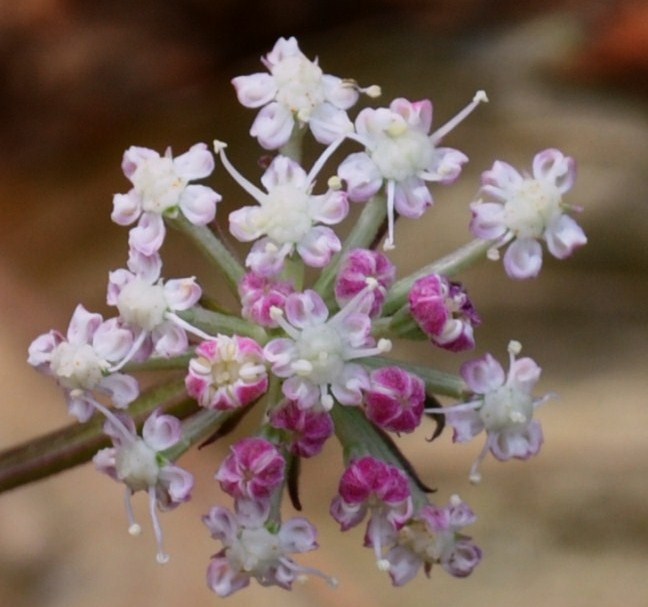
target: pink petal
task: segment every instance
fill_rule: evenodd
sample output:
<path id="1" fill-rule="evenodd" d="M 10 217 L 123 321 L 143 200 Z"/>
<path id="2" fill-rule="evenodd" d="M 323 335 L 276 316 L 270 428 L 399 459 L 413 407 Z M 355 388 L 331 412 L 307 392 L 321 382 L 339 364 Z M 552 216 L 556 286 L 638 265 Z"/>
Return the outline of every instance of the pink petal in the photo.
<path id="1" fill-rule="evenodd" d="M 510 244 L 503 258 L 504 266 L 507 275 L 511 278 L 520 280 L 536 277 L 540 272 L 542 265 L 542 247 L 536 240 L 530 239 L 517 239 Z"/>

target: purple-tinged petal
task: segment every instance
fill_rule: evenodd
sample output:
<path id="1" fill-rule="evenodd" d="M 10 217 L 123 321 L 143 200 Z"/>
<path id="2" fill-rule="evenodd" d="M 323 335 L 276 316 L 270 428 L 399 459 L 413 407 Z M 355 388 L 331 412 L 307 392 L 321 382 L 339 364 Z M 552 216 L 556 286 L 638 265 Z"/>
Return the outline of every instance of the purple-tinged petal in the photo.
<path id="1" fill-rule="evenodd" d="M 558 215 L 549 225 L 545 233 L 545 239 L 549 250 L 552 255 L 559 259 L 563 259 L 571 255 L 575 249 L 587 243 L 587 238 L 584 232 L 574 219 L 567 215 Z"/>
<path id="2" fill-rule="evenodd" d="M 141 213 L 142 209 L 142 205 L 140 196 L 134 190 L 130 190 L 127 194 L 115 194 L 113 198 L 113 210 L 111 214 L 111 220 L 119 225 L 125 226 L 131 224 L 137 220 Z"/>
<path id="3" fill-rule="evenodd" d="M 257 73 L 247 76 L 241 76 L 233 78 L 231 82 L 234 87 L 239 103 L 245 107 L 252 108 L 259 108 L 271 102 L 274 98 L 277 92 L 277 87 L 274 79 L 270 74 L 262 73 Z"/>
<path id="4" fill-rule="evenodd" d="M 282 105 L 276 102 L 272 102 L 261 109 L 256 117 L 250 130 L 250 135 L 256 138 L 262 147 L 269 150 L 274 150 L 279 148 L 288 142 L 294 126 L 294 119 L 289 109 Z"/>
<path id="5" fill-rule="evenodd" d="M 97 386 L 99 390 L 107 392 L 110 396 L 112 401 L 117 408 L 124 409 L 139 396 L 139 386 L 137 380 L 130 376 L 120 373 L 114 373 L 103 378 Z"/>
<path id="6" fill-rule="evenodd" d="M 206 225 L 215 219 L 217 203 L 221 201 L 221 196 L 209 187 L 198 185 L 188 185 L 183 192 L 180 198 L 180 207 L 184 216 L 194 225 L 201 226 Z"/>
<path id="7" fill-rule="evenodd" d="M 214 168 L 214 159 L 212 154 L 204 143 L 199 143 L 194 145 L 186 152 L 176 157 L 173 161 L 178 176 L 187 181 L 205 178 L 211 174 Z"/>
<path id="8" fill-rule="evenodd" d="M 141 216 L 136 227 L 131 229 L 129 235 L 129 246 L 137 250 L 148 257 L 158 252 L 164 241 L 166 231 L 162 217 L 156 213 L 145 212 Z"/>
<path id="9" fill-rule="evenodd" d="M 486 394 L 504 385 L 506 378 L 505 372 L 500 364 L 492 355 L 488 353 L 482 357 L 465 363 L 460 367 L 460 374 L 471 390 L 478 394 Z"/>
<path id="10" fill-rule="evenodd" d="M 539 274 L 542 266 L 542 248 L 539 242 L 533 239 L 517 239 L 508 246 L 503 258 L 506 274 L 511 278 L 519 280 L 533 278 Z"/>

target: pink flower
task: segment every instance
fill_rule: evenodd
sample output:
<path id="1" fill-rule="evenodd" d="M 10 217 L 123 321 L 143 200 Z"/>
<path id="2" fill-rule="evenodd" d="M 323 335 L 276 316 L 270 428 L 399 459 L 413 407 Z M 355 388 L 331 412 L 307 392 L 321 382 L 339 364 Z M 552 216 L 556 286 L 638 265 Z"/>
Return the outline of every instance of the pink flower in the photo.
<path id="1" fill-rule="evenodd" d="M 238 289 L 241 300 L 243 317 L 263 327 L 275 328 L 279 325 L 276 320 L 271 317 L 271 308 L 284 309 L 286 297 L 295 291 L 291 282 L 276 280 L 262 276 L 253 272 L 248 272 L 239 283 Z"/>
<path id="2" fill-rule="evenodd" d="M 296 251 L 307 265 L 320 268 L 328 264 L 333 254 L 340 250 L 341 244 L 335 232 L 327 226 L 339 223 L 346 217 L 348 210 L 346 194 L 339 190 L 329 189 L 323 195 L 313 195 L 312 190 L 314 181 L 322 162 L 317 163 L 309 175 L 293 160 L 285 156 L 276 156 L 260 180 L 267 192 L 259 189 L 244 178 L 229 162 L 221 145 L 218 149 L 226 169 L 241 186 L 256 199 L 259 205 L 242 207 L 230 213 L 229 220 L 231 234 L 241 242 L 257 241 L 247 257 L 246 264 L 254 272 L 266 277 L 276 276 L 283 268 L 284 260 Z"/>
<path id="3" fill-rule="evenodd" d="M 398 533 L 395 545 L 390 549 L 386 556 L 389 566 L 389 573 L 395 586 L 400 586 L 413 579 L 422 566 L 428 576 L 434 564 L 439 564 L 450 574 L 456 577 L 467 577 L 481 560 L 481 550 L 466 536 L 461 533 L 462 528 L 475 522 L 476 517 L 470 508 L 457 496 L 453 496 L 448 506 L 440 508 L 430 505 L 424 506 Z"/>
<path id="4" fill-rule="evenodd" d="M 178 419 L 155 410 L 146 420 L 142 429 L 142 438 L 138 437 L 133 420 L 126 416 L 110 416 L 103 429 L 112 439 L 113 447 L 102 449 L 93 458 L 96 468 L 127 487 L 127 502 L 130 527 L 129 532 L 134 535 L 139 534 L 140 528 L 134 520 L 129 497 L 137 491 L 143 490 L 147 492 L 149 499 L 151 516 L 158 546 L 158 562 L 163 563 L 169 560 L 163 549 L 162 534 L 155 508 L 163 511 L 172 509 L 189 499 L 193 486 L 193 476 L 183 469 L 168 462 L 164 457 L 163 452 L 178 443 L 182 437 L 181 425 Z"/>
<path id="5" fill-rule="evenodd" d="M 255 437 L 242 439 L 230 448 L 230 453 L 221 465 L 215 477 L 220 483 L 223 490 L 238 500 L 266 500 L 283 482 L 284 478 L 285 460 L 277 448 L 270 441 Z"/>
<path id="6" fill-rule="evenodd" d="M 386 367 L 371 372 L 369 386 L 364 395 L 365 412 L 368 419 L 385 430 L 407 433 L 414 431 L 421 421 L 425 402 L 425 384 L 420 378 L 397 367 Z"/>
<path id="7" fill-rule="evenodd" d="M 249 133 L 257 139 L 263 148 L 274 150 L 286 144 L 295 129 L 307 124 L 318 142 L 328 144 L 351 131 L 353 127 L 345 111 L 355 104 L 361 91 L 373 96 L 379 94 L 377 87 L 362 90 L 351 80 L 324 74 L 316 61 L 310 61 L 301 51 L 295 38 L 279 38 L 272 51 L 261 59 L 269 72 L 237 77 L 232 80 L 240 103 L 248 108 L 261 108 Z"/>
<path id="8" fill-rule="evenodd" d="M 247 337 L 218 335 L 215 339 L 204 341 L 195 349 L 196 358 L 191 358 L 185 382 L 188 394 L 197 400 L 202 407 L 218 410 L 226 410 L 244 406 L 256 400 L 268 390 L 268 380 L 261 347 L 252 339 Z"/>
<path id="9" fill-rule="evenodd" d="M 411 518 L 413 506 L 407 477 L 401 470 L 370 456 L 366 456 L 353 461 L 343 474 L 339 486 L 338 495 L 333 499 L 330 509 L 331 516 L 341 525 L 342 532 L 360 523 L 369 512 L 369 517 L 365 537 L 365 545 L 373 548 L 379 567 L 383 570 L 387 564 L 383 557 L 383 548 L 393 541 L 393 535 Z"/>
<path id="10" fill-rule="evenodd" d="M 70 413 L 81 422 L 88 421 L 95 409 L 94 391 L 109 395 L 115 407 L 126 408 L 139 394 L 138 383 L 133 377 L 113 371 L 113 365 L 131 349 L 133 342 L 133 332 L 116 318 L 103 321 L 101 314 L 91 313 L 79 304 L 72 315 L 66 337 L 57 331 L 51 331 L 36 338 L 29 347 L 28 363 L 41 372 L 54 377 L 63 389 Z"/>
<path id="11" fill-rule="evenodd" d="M 290 555 L 315 550 L 318 546 L 316 528 L 304 518 L 296 517 L 280 524 L 269 519 L 268 505 L 255 502 L 238 503 L 235 513 L 219 506 L 213 507 L 203 519 L 213 538 L 221 542 L 224 547 L 211 559 L 207 572 L 207 583 L 210 589 L 221 597 L 226 597 L 249 585 L 251 579 L 255 579 L 263 586 L 277 586 L 289 590 L 296 578 L 308 574 L 320 576 L 334 586 L 338 582 L 316 570 L 298 565 Z"/>
<path id="12" fill-rule="evenodd" d="M 185 153 L 173 159 L 169 148 L 162 158 L 155 150 L 133 146 L 124 153 L 122 169 L 134 187 L 126 194 L 115 194 L 113 201 L 114 206 L 112 220 L 121 225 L 129 225 L 138 220 L 138 225 L 130 231 L 129 246 L 150 257 L 160 249 L 166 233 L 163 216 L 175 217 L 181 212 L 193 225 L 205 225 L 213 220 L 216 212 L 216 204 L 221 200 L 221 196 L 208 187 L 188 183 L 209 176 L 214 168 L 214 160 L 206 145 L 201 143 L 193 146 Z"/>
<path id="13" fill-rule="evenodd" d="M 367 374 L 363 366 L 350 361 L 386 352 L 392 345 L 388 340 L 381 340 L 376 347 L 371 334 L 371 319 L 366 313 L 372 303 L 365 296 L 367 290 L 362 292 L 331 318 L 325 303 L 315 291 L 308 290 L 303 293 L 293 293 L 286 298 L 285 313 L 275 309 L 274 315 L 287 336 L 271 340 L 264 348 L 264 355 L 275 375 L 286 379 L 282 386 L 283 395 L 288 399 L 298 401 L 300 407 L 305 409 L 318 406 L 330 411 L 335 399 L 345 405 L 359 404 L 362 399 L 362 390 L 367 387 Z"/>
<path id="14" fill-rule="evenodd" d="M 419 218 L 433 202 L 427 182 L 451 183 L 460 175 L 462 165 L 469 159 L 463 153 L 451 148 L 436 147 L 441 139 L 481 101 L 486 101 L 484 92 L 479 92 L 469 106 L 456 117 L 434 133 L 429 134 L 432 122 L 432 103 L 428 100 L 412 102 L 402 98 L 395 99 L 388 108 L 366 108 L 359 113 L 355 121 L 356 133 L 349 136 L 365 146 L 365 152 L 351 154 L 339 167 L 338 176 L 346 182 L 350 201 L 365 201 L 379 191 L 383 183 L 387 185 L 388 232 L 385 248 L 394 248 L 394 212 L 410 218 Z"/>
<path id="15" fill-rule="evenodd" d="M 395 281 L 396 269 L 386 256 L 379 252 L 367 249 L 353 249 L 346 256 L 340 267 L 335 286 L 336 301 L 342 307 L 367 286 L 367 279 L 374 279 L 377 283 L 377 287 L 371 293 L 373 301 L 369 314 L 372 318 L 379 316 L 388 290 Z"/>
<path id="16" fill-rule="evenodd" d="M 312 409 L 301 409 L 296 401 L 287 400 L 270 413 L 270 425 L 275 428 L 285 430 L 288 435 L 284 440 L 291 453 L 303 457 L 311 457 L 320 453 L 326 441 L 334 432 L 334 426 L 330 414 L 325 411 L 316 411 Z"/>
<path id="17" fill-rule="evenodd" d="M 436 274 L 432 274 L 416 280 L 409 293 L 409 304 L 411 315 L 425 334 L 429 336 L 435 344 L 445 349 L 457 352 L 474 348 L 473 327 L 480 325 L 480 320 L 466 292 L 459 283 L 451 282 L 443 276 Z"/>
<path id="18" fill-rule="evenodd" d="M 453 440 L 460 443 L 467 442 L 485 429 L 487 437 L 483 450 L 471 469 L 470 477 L 473 482 L 480 482 L 478 466 L 489 450 L 498 459 L 504 461 L 513 458 L 526 459 L 538 453 L 543 441 L 542 429 L 538 421 L 533 419 L 534 410 L 548 399 L 550 394 L 538 399 L 533 398 L 532 391 L 540 376 L 542 369 L 530 358 L 515 359 L 521 348 L 519 342 L 510 342 L 509 347 L 510 365 L 508 375 L 490 354 L 462 365 L 460 372 L 467 385 L 474 392 L 474 400 L 447 409 L 447 420 L 454 430 Z"/>
<path id="19" fill-rule="evenodd" d="M 508 276 L 515 279 L 531 278 L 537 276 L 542 266 L 542 249 L 538 240 L 544 240 L 551 254 L 556 258 L 565 259 L 577 248 L 587 243 L 587 239 L 582 229 L 565 211 L 571 209 L 578 210 L 562 202 L 563 195 L 572 188 L 576 175 L 575 160 L 556 149 L 547 149 L 536 154 L 533 163 L 532 176 L 522 175 L 510 165 L 501 161 L 496 161 L 491 169 L 482 174 L 482 198 L 471 204 L 472 218 L 470 229 L 476 237 L 486 239 L 498 239 L 497 247 L 510 243 L 504 256 L 504 267 Z"/>

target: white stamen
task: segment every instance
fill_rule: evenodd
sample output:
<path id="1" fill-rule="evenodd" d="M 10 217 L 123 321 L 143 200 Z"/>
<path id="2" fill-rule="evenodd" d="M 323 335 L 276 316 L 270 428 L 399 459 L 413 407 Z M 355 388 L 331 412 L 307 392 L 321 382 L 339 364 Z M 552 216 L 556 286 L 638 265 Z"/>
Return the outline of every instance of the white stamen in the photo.
<path id="1" fill-rule="evenodd" d="M 436 144 L 449 132 L 452 130 L 470 114 L 480 103 L 489 101 L 484 90 L 479 90 L 474 96 L 472 102 L 451 119 L 433 133 L 431 136 L 432 141 Z"/>

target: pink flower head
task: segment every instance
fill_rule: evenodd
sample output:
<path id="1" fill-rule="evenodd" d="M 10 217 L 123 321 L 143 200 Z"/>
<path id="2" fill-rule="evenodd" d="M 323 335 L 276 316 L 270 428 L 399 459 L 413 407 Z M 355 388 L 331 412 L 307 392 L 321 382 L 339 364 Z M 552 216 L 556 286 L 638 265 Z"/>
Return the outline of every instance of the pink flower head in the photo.
<path id="1" fill-rule="evenodd" d="M 116 306 L 125 325 L 131 328 L 137 336 L 133 349 L 120 364 L 124 364 L 134 356 L 152 352 L 158 356 L 169 357 L 184 353 L 189 345 L 185 328 L 189 327 L 174 312 L 190 309 L 201 297 L 201 290 L 194 277 L 164 281 L 158 276 L 162 264 L 154 262 L 156 255 L 151 258 L 131 254 L 128 265 L 130 270 L 122 269 L 110 272 L 107 299 L 107 304 Z"/>
<path id="2" fill-rule="evenodd" d="M 393 541 L 393 535 L 412 517 L 413 505 L 408 480 L 404 473 L 398 468 L 370 456 L 366 456 L 353 461 L 343 474 L 340 481 L 338 494 L 332 501 L 330 509 L 331 516 L 341 525 L 342 532 L 360 523 L 369 511 L 370 516 L 365 535 L 365 545 L 373 548 L 379 567 L 383 569 L 385 564 L 382 554 L 383 548 Z"/>
<path id="3" fill-rule="evenodd" d="M 410 218 L 419 218 L 434 201 L 426 182 L 452 183 L 460 175 L 462 165 L 469 159 L 461 152 L 451 148 L 436 147 L 442 137 L 464 118 L 481 101 L 486 101 L 484 92 L 479 92 L 471 104 L 453 119 L 434 133 L 429 134 L 432 122 L 432 103 L 428 100 L 412 102 L 402 98 L 395 99 L 388 108 L 366 108 L 359 113 L 355 122 L 356 134 L 350 136 L 366 147 L 364 152 L 351 154 L 339 167 L 338 176 L 346 182 L 350 201 L 364 201 L 379 191 L 383 184 L 387 183 L 388 233 L 385 248 L 394 248 L 394 212 Z"/>
<path id="4" fill-rule="evenodd" d="M 244 406 L 256 400 L 268 390 L 268 380 L 261 347 L 252 339 L 247 337 L 218 335 L 215 339 L 204 341 L 195 349 L 196 357 L 190 360 L 187 376 L 185 382 L 188 394 L 197 400 L 200 405 L 206 408 L 218 410 L 226 410 Z"/>
<path id="5" fill-rule="evenodd" d="M 158 546 L 158 562 L 163 563 L 169 560 L 163 549 L 162 534 L 155 508 L 162 511 L 173 509 L 181 503 L 189 500 L 193 486 L 193 476 L 183 469 L 170 463 L 164 456 L 164 451 L 172 447 L 182 439 L 182 428 L 179 420 L 156 409 L 147 419 L 143 426 L 141 439 L 137 434 L 133 420 L 127 416 L 110 416 L 103 429 L 112 439 L 113 447 L 102 449 L 93 458 L 96 468 L 117 481 L 126 484 L 128 513 L 130 526 L 129 532 L 134 535 L 139 534 L 141 529 L 134 519 L 130 503 L 130 495 L 142 489 L 148 493 L 151 516 Z"/>
<path id="6" fill-rule="evenodd" d="M 367 279 L 374 279 L 377 283 L 377 287 L 371 293 L 373 301 L 369 314 L 372 318 L 379 316 L 388 290 L 395 281 L 396 268 L 386 256 L 377 251 L 366 249 L 353 249 L 347 255 L 341 265 L 335 285 L 335 294 L 338 305 L 343 306 L 367 286 Z"/>
<path id="7" fill-rule="evenodd" d="M 296 401 L 287 400 L 270 413 L 270 425 L 276 428 L 284 430 L 290 434 L 286 441 L 289 446 L 290 452 L 301 457 L 311 457 L 318 454 L 322 449 L 326 441 L 334 432 L 334 426 L 330 414 L 325 411 L 317 411 L 313 409 L 301 409 Z"/>
<path id="8" fill-rule="evenodd" d="M 425 384 L 420 378 L 398 367 L 386 367 L 371 372 L 369 387 L 365 392 L 364 400 L 365 406 L 365 412 L 368 419 L 385 430 L 407 433 L 414 431 L 421 421 L 425 402 Z"/>
<path id="9" fill-rule="evenodd" d="M 309 175 L 293 160 L 285 156 L 276 156 L 260 180 L 267 191 L 262 191 L 244 178 L 228 161 L 222 145 L 217 148 L 222 157 L 223 164 L 237 182 L 256 199 L 258 205 L 241 207 L 229 215 L 230 230 L 234 237 L 243 242 L 256 241 L 246 260 L 246 264 L 255 273 L 268 277 L 275 276 L 282 271 L 285 258 L 296 252 L 307 265 L 320 268 L 328 264 L 333 254 L 340 250 L 341 244 L 336 234 L 328 225 L 337 224 L 346 217 L 348 210 L 346 195 L 343 191 L 329 188 L 323 195 L 313 195 L 312 189 L 322 161 L 317 162 Z M 324 159 L 330 150 L 323 154 Z"/>
<path id="10" fill-rule="evenodd" d="M 436 345 L 451 351 L 461 351 L 474 348 L 473 327 L 480 325 L 480 320 L 464 288 L 458 283 L 450 281 L 442 275 L 432 274 L 416 280 L 409 293 L 409 303 L 411 315 L 420 327 L 431 339 Z"/>
<path id="11" fill-rule="evenodd" d="M 133 377 L 113 371 L 113 364 L 120 359 L 132 348 L 134 333 L 116 318 L 103 321 L 101 314 L 91 313 L 79 304 L 72 315 L 66 336 L 53 330 L 36 338 L 29 347 L 28 363 L 41 372 L 54 377 L 64 391 L 70 414 L 74 415 L 80 422 L 85 422 L 91 417 L 95 409 L 94 392 L 107 394 L 117 408 L 126 408 L 139 394 L 138 383 Z"/>
<path id="12" fill-rule="evenodd" d="M 460 443 L 467 442 L 485 429 L 487 436 L 485 446 L 471 469 L 470 477 L 473 482 L 479 482 L 480 476 L 478 469 L 479 464 L 489 450 L 498 459 L 504 461 L 513 458 L 526 459 L 538 453 L 543 441 L 542 429 L 539 422 L 533 419 L 534 410 L 548 399 L 550 395 L 534 400 L 532 393 L 541 373 L 541 368 L 529 357 L 515 359 L 521 348 L 519 342 L 512 341 L 509 345 L 510 367 L 507 375 L 500 364 L 490 354 L 462 365 L 460 372 L 465 382 L 474 394 L 474 401 L 457 405 L 447 410 L 447 420 L 454 430 L 453 440 Z"/>
<path id="13" fill-rule="evenodd" d="M 346 405 L 360 404 L 363 390 L 367 387 L 368 376 L 363 366 L 350 361 L 386 352 L 392 344 L 387 340 L 381 340 L 375 347 L 371 332 L 371 320 L 367 313 L 372 303 L 365 296 L 367 290 L 358 294 L 354 299 L 331 318 L 325 303 L 315 291 L 308 290 L 303 293 L 293 293 L 286 298 L 285 312 L 275 309 L 274 315 L 287 336 L 271 340 L 264 348 L 264 355 L 275 375 L 286 380 L 281 388 L 287 399 L 298 401 L 300 408 L 320 407 L 330 411 L 335 399 Z"/>
<path id="14" fill-rule="evenodd" d="M 317 142 L 328 144 L 352 131 L 353 127 L 345 111 L 357 102 L 360 92 L 365 92 L 371 96 L 377 96 L 380 92 L 376 86 L 361 90 L 354 81 L 324 74 L 316 61 L 309 60 L 301 51 L 295 38 L 279 38 L 272 51 L 261 60 L 269 72 L 237 77 L 232 80 L 239 101 L 244 107 L 261 108 L 250 130 L 250 134 L 257 139 L 262 147 L 272 150 L 280 148 L 287 143 L 296 126 L 300 128 L 307 123 Z"/>
<path id="15" fill-rule="evenodd" d="M 189 184 L 189 182 L 209 176 L 214 168 L 213 157 L 204 143 L 198 143 L 180 156 L 173 159 L 169 148 L 163 157 L 151 149 L 133 146 L 124 153 L 122 168 L 125 175 L 134 186 L 127 194 L 115 194 L 113 202 L 112 220 L 120 225 L 129 225 L 138 220 L 138 225 L 130 231 L 129 245 L 149 257 L 159 250 L 165 238 L 164 216 L 175 217 L 181 212 L 193 225 L 205 225 L 213 220 L 216 212 L 216 205 L 222 197 L 210 188 L 201 185 Z"/>
<path id="16" fill-rule="evenodd" d="M 252 578 L 256 579 L 262 586 L 278 586 L 288 590 L 298 577 L 310 574 L 324 578 L 333 587 L 337 581 L 314 569 L 300 566 L 290 555 L 312 551 L 318 547 L 316 528 L 304 518 L 296 517 L 280 524 L 268 519 L 269 509 L 267 505 L 256 502 L 238 503 L 234 513 L 220 506 L 213 507 L 203 519 L 213 538 L 221 542 L 224 547 L 211 559 L 207 572 L 207 583 L 210 589 L 222 598 L 248 586 Z"/>
<path id="17" fill-rule="evenodd" d="M 221 465 L 215 476 L 223 490 L 238 500 L 264 500 L 269 498 L 275 489 L 281 485 L 284 479 L 285 460 L 275 445 L 265 439 L 254 437 L 242 439 L 230 448 L 230 453 Z"/>
<path id="18" fill-rule="evenodd" d="M 470 228 L 475 237 L 486 239 L 498 239 L 496 246 L 503 246 L 510 242 L 504 257 L 504 267 L 508 276 L 515 279 L 533 278 L 539 274 L 542 264 L 542 249 L 539 241 L 544 240 L 550 253 L 558 259 L 565 259 L 577 248 L 585 244 L 587 239 L 582 229 L 565 211 L 570 210 L 580 210 L 563 203 L 562 196 L 573 187 L 576 175 L 576 167 L 574 159 L 555 149 L 545 149 L 534 156 L 532 175 L 523 175 L 506 162 L 496 161 L 491 169 L 482 174 L 482 198 L 471 204 L 472 216 Z"/>
<path id="19" fill-rule="evenodd" d="M 248 272 L 239 283 L 238 289 L 241 300 L 243 317 L 263 327 L 275 328 L 279 325 L 272 317 L 270 312 L 273 307 L 280 309 L 284 308 L 287 295 L 295 291 L 291 282 L 276 280 L 262 276 L 253 272 Z"/>
<path id="20" fill-rule="evenodd" d="M 475 522 L 476 517 L 470 508 L 457 496 L 453 496 L 448 506 L 441 508 L 430 505 L 425 506 L 399 531 L 395 545 L 389 551 L 386 556 L 389 566 L 389 573 L 394 586 L 401 586 L 413 579 L 422 566 L 428 577 L 434 564 L 440 564 L 446 572 L 456 577 L 467 577 L 480 562 L 482 554 L 480 549 L 466 536 L 461 533 L 462 528 Z"/>

